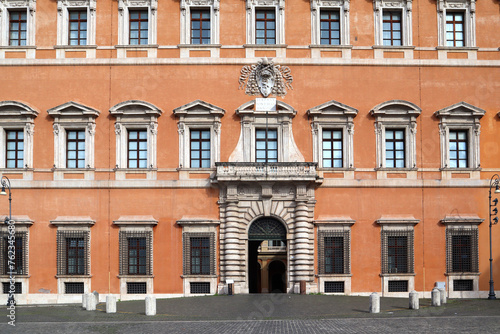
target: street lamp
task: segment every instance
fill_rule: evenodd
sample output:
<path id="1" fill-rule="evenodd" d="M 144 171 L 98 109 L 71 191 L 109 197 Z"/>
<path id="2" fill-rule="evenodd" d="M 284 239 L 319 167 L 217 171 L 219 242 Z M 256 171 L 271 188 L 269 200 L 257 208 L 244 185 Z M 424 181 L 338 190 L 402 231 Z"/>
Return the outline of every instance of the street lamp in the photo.
<path id="1" fill-rule="evenodd" d="M 7 225 L 11 222 L 12 218 L 11 211 L 11 204 L 12 200 L 11 195 L 11 186 L 9 178 L 5 176 L 1 176 L 1 183 L 2 187 L 0 193 L 0 195 L 7 195 L 5 187 L 6 188 L 7 186 L 9 193 L 9 216 L 5 218 L 5 219 L 4 223 Z M 11 306 L 11 300 L 15 304 L 14 294 L 9 293 L 7 302 L 7 306 Z M 8 261 L 8 253 L 7 251 L 5 255 L 6 257 L 6 261 Z M 11 281 L 12 279 L 12 273 L 11 275 Z"/>
<path id="2" fill-rule="evenodd" d="M 490 272 L 489 291 L 488 300 L 495 300 L 496 298 L 494 288 L 493 274 L 492 269 L 493 271 L 492 246 L 492 233 L 491 231 L 492 225 L 496 225 L 498 222 L 498 210 L 496 207 L 498 203 L 498 199 L 496 198 L 492 200 L 492 188 L 495 187 L 494 193 L 496 194 L 500 193 L 499 185 L 500 181 L 500 178 L 498 174 L 494 174 L 491 178 L 490 182 L 489 193 L 489 242 L 490 258 L 489 257 L 490 264 Z"/>

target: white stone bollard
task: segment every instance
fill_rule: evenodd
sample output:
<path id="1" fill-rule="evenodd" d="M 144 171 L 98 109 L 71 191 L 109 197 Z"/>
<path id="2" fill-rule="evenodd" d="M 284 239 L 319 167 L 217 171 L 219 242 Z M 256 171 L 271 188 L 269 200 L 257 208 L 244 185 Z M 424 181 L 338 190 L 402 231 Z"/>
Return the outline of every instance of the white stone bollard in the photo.
<path id="1" fill-rule="evenodd" d="M 441 306 L 441 300 L 440 293 L 439 289 L 435 288 L 431 291 L 432 306 Z"/>
<path id="2" fill-rule="evenodd" d="M 442 288 L 439 289 L 440 293 L 440 304 L 443 305 L 447 303 L 446 290 Z"/>
<path id="3" fill-rule="evenodd" d="M 83 293 L 85 294 L 82 294 L 82 306 L 85 310 L 87 306 L 87 294 Z"/>
<path id="4" fill-rule="evenodd" d="M 372 313 L 379 313 L 380 311 L 380 298 L 378 294 L 374 292 L 370 295 L 370 299 L 369 312 Z"/>
<path id="5" fill-rule="evenodd" d="M 96 304 L 98 304 L 100 300 L 99 298 L 99 294 L 98 292 L 94 290 L 93 293 L 96 299 Z"/>
<path id="6" fill-rule="evenodd" d="M 87 311 L 95 311 L 96 309 L 96 302 L 95 295 L 93 293 L 89 293 L 87 296 Z"/>
<path id="7" fill-rule="evenodd" d="M 116 313 L 116 296 L 108 295 L 106 297 L 106 313 Z"/>
<path id="8" fill-rule="evenodd" d="M 145 301 L 146 311 L 146 315 L 148 316 L 152 316 L 156 315 L 156 299 L 155 297 L 151 295 L 147 295 Z"/>
<path id="9" fill-rule="evenodd" d="M 409 297 L 409 308 L 412 309 L 418 310 L 419 308 L 419 298 L 418 293 L 414 290 L 410 292 Z"/>

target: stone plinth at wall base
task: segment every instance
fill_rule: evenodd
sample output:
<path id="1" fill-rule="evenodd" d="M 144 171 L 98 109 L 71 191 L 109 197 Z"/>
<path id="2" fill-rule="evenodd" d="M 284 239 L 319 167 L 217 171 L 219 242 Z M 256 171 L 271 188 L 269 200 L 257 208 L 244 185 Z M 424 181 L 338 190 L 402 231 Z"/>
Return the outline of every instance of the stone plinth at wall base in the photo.
<path id="1" fill-rule="evenodd" d="M 112 295 L 108 295 L 107 297 L 106 295 L 106 313 L 116 313 L 116 297 Z"/>
<path id="2" fill-rule="evenodd" d="M 147 295 L 145 299 L 145 312 L 147 316 L 152 316 L 156 315 L 156 299 L 154 296 L 150 295 Z"/>

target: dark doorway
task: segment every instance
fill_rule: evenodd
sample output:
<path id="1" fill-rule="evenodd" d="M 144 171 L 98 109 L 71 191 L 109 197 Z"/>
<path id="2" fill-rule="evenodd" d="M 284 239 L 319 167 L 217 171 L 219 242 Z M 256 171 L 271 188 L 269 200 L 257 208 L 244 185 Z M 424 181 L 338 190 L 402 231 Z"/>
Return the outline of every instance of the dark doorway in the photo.
<path id="1" fill-rule="evenodd" d="M 248 281 L 250 293 L 286 292 L 286 264 L 287 258 L 286 235 L 286 228 L 282 223 L 272 218 L 264 217 L 253 222 L 249 229 L 248 242 Z"/>
<path id="2" fill-rule="evenodd" d="M 270 292 L 275 293 L 284 293 L 285 291 L 286 274 L 286 269 L 285 265 L 282 261 L 276 260 L 278 261 L 272 261 L 269 265 L 268 271 L 269 275 L 269 288 Z"/>

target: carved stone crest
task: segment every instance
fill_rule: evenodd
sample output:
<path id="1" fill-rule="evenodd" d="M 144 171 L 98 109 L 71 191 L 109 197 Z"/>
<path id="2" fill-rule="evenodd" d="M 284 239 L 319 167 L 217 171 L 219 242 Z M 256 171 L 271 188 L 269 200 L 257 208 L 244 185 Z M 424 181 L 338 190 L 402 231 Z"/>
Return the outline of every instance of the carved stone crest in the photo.
<path id="1" fill-rule="evenodd" d="M 275 65 L 272 59 L 264 58 L 256 64 L 258 65 L 247 65 L 242 68 L 239 80 L 239 89 L 245 88 L 245 93 L 248 95 L 257 95 L 261 94 L 264 98 L 270 95 L 281 96 L 285 96 L 287 93 L 286 89 L 293 89 L 292 84 L 293 78 L 289 67 L 279 65 Z"/>

